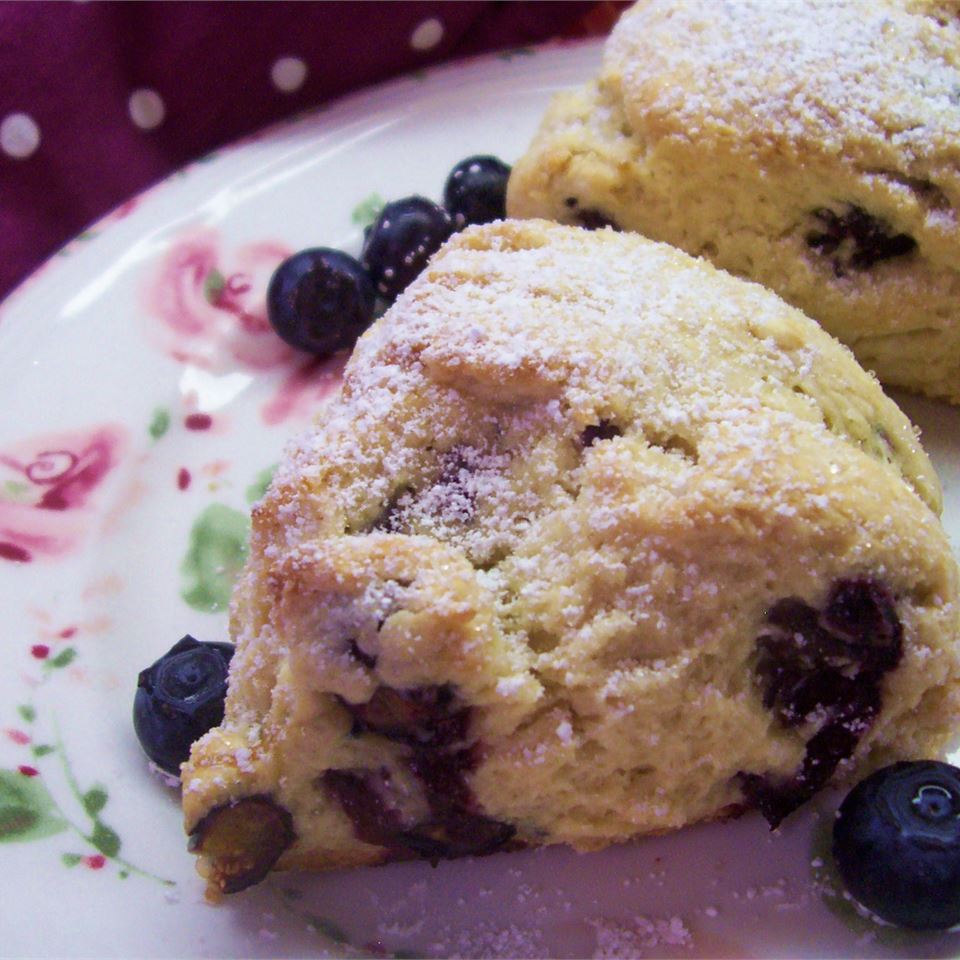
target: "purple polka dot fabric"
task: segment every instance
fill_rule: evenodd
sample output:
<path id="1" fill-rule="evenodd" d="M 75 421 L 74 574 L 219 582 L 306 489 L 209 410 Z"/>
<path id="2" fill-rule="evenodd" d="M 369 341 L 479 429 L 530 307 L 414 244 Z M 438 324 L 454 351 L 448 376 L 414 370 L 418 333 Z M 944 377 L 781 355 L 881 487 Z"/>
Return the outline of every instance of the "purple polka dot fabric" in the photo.
<path id="1" fill-rule="evenodd" d="M 56 250 L 109 210 L 193 159 L 272 122 L 357 89 L 441 61 L 565 37 L 603 34 L 625 4 L 585 2 L 243 2 L 162 2 L 8 2 L 0 4 L 0 35 L 15 42 L 0 44 L 0 298 Z"/>

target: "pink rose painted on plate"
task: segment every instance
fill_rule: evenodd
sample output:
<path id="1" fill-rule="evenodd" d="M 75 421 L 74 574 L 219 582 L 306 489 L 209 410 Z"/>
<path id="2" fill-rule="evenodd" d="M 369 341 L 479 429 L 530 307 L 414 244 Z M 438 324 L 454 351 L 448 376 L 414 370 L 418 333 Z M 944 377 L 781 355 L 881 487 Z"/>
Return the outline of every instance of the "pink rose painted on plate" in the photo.
<path id="1" fill-rule="evenodd" d="M 327 360 L 309 360 L 289 372 L 283 379 L 272 398 L 261 406 L 261 418 L 266 425 L 275 425 L 291 417 L 306 418 L 316 412 L 318 404 L 336 389 L 340 382 L 347 357 L 347 353 L 340 353 Z"/>
<path id="2" fill-rule="evenodd" d="M 311 358 L 287 345 L 273 332 L 266 314 L 266 290 L 274 270 L 292 251 L 278 242 L 264 241 L 247 244 L 225 253 L 218 233 L 211 229 L 195 230 L 172 244 L 145 288 L 147 313 L 163 323 L 151 325 L 151 335 L 172 358 L 217 374 L 235 371 L 238 367 L 257 374 L 279 373 L 280 382 L 270 381 L 272 394 L 260 407 L 261 420 L 270 427 L 291 418 L 305 418 L 338 385 L 346 358 L 345 354 L 326 359 Z"/>
<path id="3" fill-rule="evenodd" d="M 93 518 L 94 493 L 118 462 L 125 443 L 125 431 L 119 426 L 103 425 L 87 431 L 68 432 L 32 438 L 0 452 L 0 559 L 17 562 L 59 557 L 73 549 L 86 534 Z"/>
<path id="4" fill-rule="evenodd" d="M 224 372 L 241 366 L 254 371 L 261 371 L 296 362 L 296 353 L 272 332 L 266 314 L 266 288 L 275 267 L 292 252 L 280 243 L 265 241 L 243 245 L 227 253 L 222 252 L 218 232 L 207 229 L 194 232 L 172 244 L 147 288 L 147 310 L 163 322 L 161 326 L 152 325 L 151 329 L 160 338 L 162 347 L 175 359 L 214 372 Z"/>

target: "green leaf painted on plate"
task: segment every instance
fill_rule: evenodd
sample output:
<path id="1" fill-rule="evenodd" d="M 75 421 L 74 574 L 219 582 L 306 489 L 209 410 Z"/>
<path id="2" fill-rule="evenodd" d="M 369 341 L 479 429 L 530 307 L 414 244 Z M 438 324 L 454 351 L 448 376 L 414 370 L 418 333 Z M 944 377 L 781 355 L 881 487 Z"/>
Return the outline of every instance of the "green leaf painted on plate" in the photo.
<path id="1" fill-rule="evenodd" d="M 263 497 L 269 486 L 277 466 L 277 464 L 273 464 L 259 472 L 254 481 L 246 490 L 245 495 L 248 502 L 252 504 Z"/>
<path id="2" fill-rule="evenodd" d="M 34 757 L 39 758 L 43 757 L 55 752 L 56 748 L 54 746 L 47 744 L 39 744 L 32 747 L 32 753 Z"/>
<path id="3" fill-rule="evenodd" d="M 36 710 L 30 705 L 20 705 L 17 709 L 18 713 L 23 720 L 28 723 L 32 723 L 36 718 Z"/>
<path id="4" fill-rule="evenodd" d="M 37 777 L 29 777 L 15 770 L 0 770 L 0 842 L 20 842 L 31 841 L 57 834 L 67 829 L 68 825 L 57 812 L 54 802 L 42 781 Z"/>
<path id="5" fill-rule="evenodd" d="M 96 786 L 87 791 L 82 798 L 82 803 L 84 808 L 88 815 L 95 818 L 100 811 L 104 808 L 108 800 L 108 794 L 106 790 L 100 786 Z"/>
<path id="6" fill-rule="evenodd" d="M 19 481 L 9 480 L 4 483 L 2 488 L 3 494 L 3 499 L 14 502 L 21 502 L 29 499 L 31 495 L 31 485 Z"/>
<path id="7" fill-rule="evenodd" d="M 77 658 L 77 652 L 75 648 L 71 647 L 67 647 L 55 656 L 45 662 L 50 667 L 60 669 L 65 667 L 72 663 Z"/>
<path id="8" fill-rule="evenodd" d="M 352 222 L 357 225 L 364 228 L 373 224 L 379 215 L 385 204 L 383 199 L 378 193 L 373 192 L 355 206 L 352 212 L 351 217 Z"/>
<path id="9" fill-rule="evenodd" d="M 148 432 L 154 440 L 158 440 L 165 435 L 170 426 L 171 420 L 170 414 L 166 409 L 158 408 L 154 413 L 148 428 Z"/>
<path id="10" fill-rule="evenodd" d="M 121 847 L 121 841 L 117 833 L 112 829 L 100 821 L 95 822 L 93 832 L 88 839 L 97 849 L 106 856 L 112 858 L 117 856 Z"/>
<path id="11" fill-rule="evenodd" d="M 68 867 L 73 867 L 78 865 L 82 859 L 82 855 L 75 853 L 64 853 L 61 857 L 61 862 Z"/>
<path id="12" fill-rule="evenodd" d="M 226 278 L 218 269 L 214 268 L 205 276 L 203 287 L 203 294 L 206 301 L 213 305 L 217 304 L 226 284 Z"/>
<path id="13" fill-rule="evenodd" d="M 190 536 L 189 546 L 181 568 L 185 583 L 181 596 L 192 609 L 205 612 L 216 612 L 226 609 L 237 576 L 246 558 L 249 523 L 247 514 L 217 503 L 207 507 L 193 525 Z"/>

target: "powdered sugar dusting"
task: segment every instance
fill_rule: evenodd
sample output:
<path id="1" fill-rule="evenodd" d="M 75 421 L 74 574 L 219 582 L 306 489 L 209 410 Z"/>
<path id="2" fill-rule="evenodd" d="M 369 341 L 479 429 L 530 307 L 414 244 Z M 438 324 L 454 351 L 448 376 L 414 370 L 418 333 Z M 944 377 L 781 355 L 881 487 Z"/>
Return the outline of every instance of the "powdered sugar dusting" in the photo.
<path id="1" fill-rule="evenodd" d="M 657 2 L 641 5 L 622 19 L 609 44 L 606 62 L 611 71 L 624 70 L 625 88 L 639 98 L 627 108 L 651 109 L 673 127 L 694 135 L 710 134 L 743 138 L 744 144 L 786 142 L 829 155 L 842 155 L 867 167 L 876 163 L 915 177 L 931 171 L 954 178 L 939 160 L 952 154 L 960 132 L 957 92 L 960 87 L 960 22 L 924 12 L 921 5 L 879 0 L 817 0 L 800 4 L 789 0 L 708 0 L 704 2 Z M 631 48 L 640 37 L 650 55 L 634 56 Z M 663 31 L 663 43 L 650 40 L 650 30 Z M 675 77 L 676 83 L 662 83 L 663 75 Z"/>
<path id="2" fill-rule="evenodd" d="M 339 801 L 316 789 L 324 771 L 364 771 L 357 789 L 409 828 L 427 822 L 434 805 L 403 737 L 430 737 L 429 724 L 444 722 L 472 758 L 461 782 L 473 808 L 529 847 L 564 842 L 588 850 L 720 815 L 742 801 L 737 769 L 788 772 L 796 766 L 795 743 L 774 736 L 758 698 L 750 657 L 766 611 L 780 596 L 817 597 L 850 568 L 899 579 L 904 597 L 922 575 L 952 602 L 936 517 L 917 497 L 929 468 L 910 425 L 845 349 L 771 293 L 639 236 L 509 220 L 457 234 L 355 348 L 340 393 L 322 412 L 314 430 L 295 440 L 253 518 L 250 560 L 233 605 L 237 640 L 225 725 L 204 739 L 185 778 L 184 804 L 199 813 L 234 790 L 269 791 L 290 811 L 316 811 L 316 821 L 297 815 L 303 853 L 352 864 L 359 845 Z M 600 902 L 591 914 L 598 957 L 688 949 L 691 930 L 673 906 L 645 902 L 639 918 L 602 921 Z M 550 949 L 537 923 L 505 929 L 478 916 L 445 934 L 445 956 L 539 956 Z M 900 737 L 896 704 L 882 736 Z M 919 675 L 938 668 L 917 656 L 909 664 Z M 450 709 L 439 722 L 431 712 L 441 696 Z"/>
<path id="3" fill-rule="evenodd" d="M 646 514 L 667 517 L 679 502 L 694 524 L 702 524 L 716 502 L 733 511 L 763 502 L 774 520 L 831 509 L 832 453 L 842 460 L 881 419 L 898 456 L 886 456 L 886 466 L 919 485 L 931 472 L 910 427 L 845 351 L 811 322 L 760 287 L 744 283 L 662 244 L 608 231 L 594 233 L 532 221 L 469 229 L 455 237 L 359 343 L 346 371 L 341 396 L 324 409 L 318 428 L 294 440 L 276 474 L 271 502 L 287 552 L 331 534 L 378 532 L 427 537 L 461 549 L 508 617 L 517 605 L 559 604 L 549 631 L 567 637 L 549 659 L 567 683 L 599 626 L 589 592 L 605 578 L 622 582 L 603 614 L 613 632 L 631 627 L 644 638 L 631 652 L 666 675 L 679 667 L 659 584 L 679 564 L 678 602 L 694 612 L 714 608 L 722 594 L 721 577 L 670 553 L 669 539 L 637 535 L 633 528 Z M 339 640 L 337 657 L 347 659 L 345 637 L 372 637 L 396 602 L 395 585 L 381 596 L 312 603 Z M 843 364 L 855 402 L 824 415 L 814 385 L 826 364 Z M 526 655 L 510 653 L 516 672 L 495 681 L 496 694 L 509 698 L 526 687 Z M 621 699 L 637 680 L 613 664 L 601 687 L 607 700 Z M 813 437 L 820 446 L 821 465 L 790 477 L 781 464 L 803 458 Z M 582 430 L 606 421 L 617 424 L 611 439 L 583 448 Z M 575 554 L 596 538 L 585 576 L 565 585 Z M 643 485 L 643 498 L 607 494 L 630 476 Z M 532 549 L 560 517 L 568 535 Z M 565 746 L 575 744 L 574 726 L 564 721 L 555 734 Z M 278 560 L 283 554 L 276 539 L 263 545 L 264 557 Z M 264 659 L 250 655 L 237 668 L 262 669 Z M 513 637 L 526 646 L 532 628 L 517 625 Z M 543 760 L 535 746 L 524 754 Z"/>
<path id="4" fill-rule="evenodd" d="M 597 947 L 593 956 L 599 960 L 614 960 L 648 954 L 653 949 L 667 947 L 690 947 L 693 941 L 689 931 L 681 918 L 676 916 L 668 918 L 658 918 L 636 917 L 629 923 L 614 922 L 595 919 L 587 921 L 594 927 L 597 937 Z"/>

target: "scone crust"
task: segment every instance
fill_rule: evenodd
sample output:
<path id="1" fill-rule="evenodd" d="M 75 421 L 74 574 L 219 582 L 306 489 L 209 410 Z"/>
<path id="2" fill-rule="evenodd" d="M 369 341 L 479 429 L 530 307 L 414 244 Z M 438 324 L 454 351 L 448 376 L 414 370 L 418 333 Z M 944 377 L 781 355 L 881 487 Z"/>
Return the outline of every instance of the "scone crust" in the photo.
<path id="1" fill-rule="evenodd" d="M 539 221 L 505 222 L 466 230 L 451 240 L 355 349 L 339 394 L 309 433 L 294 442 L 254 514 L 250 556 L 235 597 L 231 627 L 237 643 L 224 723 L 197 742 L 182 775 L 187 831 L 224 806 L 265 794 L 291 815 L 296 838 L 276 866 L 332 868 L 463 849 L 462 835 L 478 831 L 484 840 L 467 852 L 560 842 L 588 849 L 726 814 L 745 805 L 742 773 L 789 779 L 802 761 L 810 729 L 787 726 L 766 706 L 756 644 L 777 601 L 794 597 L 819 610 L 841 581 L 874 582 L 890 597 L 903 633 L 903 659 L 882 681 L 882 710 L 835 773 L 840 780 L 891 757 L 924 756 L 940 749 L 957 707 L 957 570 L 938 517 L 940 487 L 908 421 L 844 347 L 774 295 L 660 243 L 608 230 L 592 232 Z M 202 864 L 216 883 L 217 862 Z"/>
<path id="2" fill-rule="evenodd" d="M 716 0 L 642 0 L 625 13 L 608 41 L 599 78 L 582 89 L 556 97 L 528 151 L 513 168 L 507 210 L 514 217 L 545 217 L 567 223 L 611 222 L 708 258 L 725 269 L 763 283 L 822 323 L 887 383 L 960 402 L 960 114 L 956 103 L 960 80 L 960 24 L 954 4 L 900 0 Z M 874 260 L 876 253 L 903 252 Z"/>

